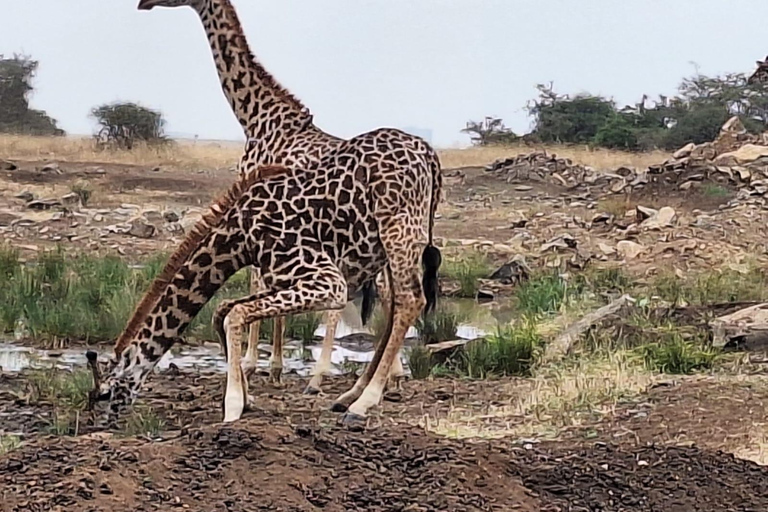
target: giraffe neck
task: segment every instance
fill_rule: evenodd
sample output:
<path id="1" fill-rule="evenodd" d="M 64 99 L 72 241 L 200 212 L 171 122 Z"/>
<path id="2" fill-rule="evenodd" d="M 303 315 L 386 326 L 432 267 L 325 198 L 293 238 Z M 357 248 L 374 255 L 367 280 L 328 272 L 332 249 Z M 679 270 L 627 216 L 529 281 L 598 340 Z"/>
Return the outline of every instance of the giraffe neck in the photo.
<path id="1" fill-rule="evenodd" d="M 133 394 L 137 393 L 139 388 L 146 377 L 165 353 L 178 341 L 180 336 L 199 312 L 229 278 L 239 270 L 251 264 L 251 254 L 244 250 L 244 234 L 235 227 L 216 230 L 209 234 L 189 257 L 159 297 L 154 307 L 140 330 L 118 357 L 110 377 L 126 382 Z"/>
<path id="2" fill-rule="evenodd" d="M 312 125 L 312 116 L 305 107 L 276 81 L 273 77 L 255 58 L 250 51 L 236 12 L 229 0 L 209 0 L 198 13 L 205 29 L 211 48 L 223 91 L 247 137 L 252 140 L 260 140 L 269 139 L 269 146 L 281 146 L 279 137 L 289 137 Z"/>

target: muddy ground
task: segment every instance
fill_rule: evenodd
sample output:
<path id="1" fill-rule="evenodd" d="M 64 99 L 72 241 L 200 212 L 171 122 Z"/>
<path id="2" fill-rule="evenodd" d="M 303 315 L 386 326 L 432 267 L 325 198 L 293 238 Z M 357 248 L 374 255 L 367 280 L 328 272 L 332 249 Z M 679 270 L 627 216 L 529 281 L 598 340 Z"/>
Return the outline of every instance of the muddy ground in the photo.
<path id="1" fill-rule="evenodd" d="M 1 510 L 34 510 L 270 510 L 299 511 L 392 510 L 449 511 L 457 510 L 602 511 L 756 511 L 768 508 L 768 469 L 724 451 L 749 444 L 750 427 L 765 420 L 768 395 L 768 378 L 726 382 L 711 378 L 690 378 L 653 387 L 643 397 L 620 405 L 612 415 L 572 429 L 556 441 L 538 442 L 506 438 L 491 440 L 455 440 L 435 435 L 416 424 L 424 414 L 438 419 L 457 407 L 483 408 L 483 404 L 504 402 L 516 388 L 514 381 L 467 383 L 446 380 L 405 382 L 400 392 L 391 394 L 361 432 L 337 427 L 337 416 L 328 410 L 330 399 L 353 382 L 346 377 L 331 380 L 326 398 L 302 396 L 299 379 L 292 379 L 283 390 L 255 380 L 258 407 L 233 426 L 219 424 L 222 377 L 169 372 L 152 378 L 140 406 L 151 405 L 168 427 L 156 438 L 122 438 L 120 433 L 92 432 L 83 416 L 80 437 L 45 437 L 46 407 L 25 404 L 25 376 L 4 376 L 0 381 L 2 412 L 14 430 L 25 432 L 28 442 L 0 459 Z"/>
<path id="2" fill-rule="evenodd" d="M 304 397 L 300 379 L 291 378 L 284 389 L 274 389 L 261 380 L 253 384 L 259 406 L 234 425 L 220 425 L 221 376 L 168 372 L 152 377 L 142 398 L 166 423 L 158 439 L 126 438 L 119 432 L 94 432 L 84 415 L 75 438 L 48 436 L 53 405 L 30 404 L 26 374 L 0 374 L 0 431 L 21 434 L 23 445 L 0 457 L 0 511 L 45 510 L 229 510 L 372 510 L 452 511 L 467 510 L 594 511 L 768 511 L 768 469 L 744 459 L 765 460 L 768 383 L 762 376 L 686 378 L 655 384 L 638 397 L 561 429 L 556 440 L 505 438 L 490 440 L 460 440 L 437 436 L 430 427 L 459 409 L 472 413 L 488 432 L 503 431 L 520 419 L 497 413 L 512 398 L 528 389 L 513 379 L 485 382 L 445 380 L 407 382 L 374 411 L 363 432 L 338 428 L 337 416 L 328 411 L 330 400 L 353 383 L 349 378 L 332 379 L 323 398 Z M 630 196 L 602 196 L 537 182 L 522 187 L 500 181 L 477 167 L 446 174 L 447 196 L 436 227 L 447 253 L 472 249 L 487 251 L 498 263 L 522 253 L 532 266 L 558 265 L 576 270 L 588 264 L 619 265 L 640 278 L 666 268 L 681 271 L 743 265 L 747 260 L 765 263 L 766 210 L 747 203 L 733 203 L 734 192 L 675 191 L 652 189 Z M 61 162 L 55 169 L 44 170 L 46 162 L 18 161 L 18 169 L 0 173 L 0 234 L 30 258 L 57 243 L 72 251 L 116 252 L 132 260 L 175 246 L 213 196 L 236 177 L 230 169 L 199 172 L 150 167 Z M 646 231 L 623 213 L 636 205 L 655 207 L 672 206 L 678 215 L 674 225 Z M 77 181 L 85 181 L 94 192 L 86 205 L 76 204 L 67 196 Z M 543 250 L 543 244 L 565 234 L 577 240 L 576 247 L 563 243 Z M 634 256 L 617 250 L 620 241 L 632 241 L 643 250 Z M 54 200 L 62 205 L 30 207 L 30 193 L 34 200 Z M 613 216 L 611 220 L 594 220 L 603 212 Z M 130 229 L 138 218 L 142 229 Z"/>

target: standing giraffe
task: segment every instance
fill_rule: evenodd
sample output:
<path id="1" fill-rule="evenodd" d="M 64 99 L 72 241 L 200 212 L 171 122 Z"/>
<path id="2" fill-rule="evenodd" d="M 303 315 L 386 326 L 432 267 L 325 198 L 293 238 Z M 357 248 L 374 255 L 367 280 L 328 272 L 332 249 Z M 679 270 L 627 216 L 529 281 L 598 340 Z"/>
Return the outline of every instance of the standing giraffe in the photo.
<path id="1" fill-rule="evenodd" d="M 379 404 L 392 366 L 407 332 L 422 310 L 426 313 L 435 307 L 440 252 L 433 244 L 434 215 L 441 198 L 442 179 L 439 160 L 433 149 L 422 139 L 394 129 L 378 129 L 348 140 L 324 156 L 317 166 L 307 169 L 264 166 L 235 183 L 190 232 L 145 294 L 120 338 L 124 343 L 111 363 L 103 383 L 95 372 L 96 388 L 92 396 L 98 401 L 109 401 L 105 411 L 113 418 L 136 397 L 149 372 L 219 288 L 238 270 L 253 265 L 263 278 L 263 288 L 248 297 L 221 303 L 213 319 L 225 349 L 228 365 L 224 407 L 224 422 L 238 420 L 249 401 L 240 353 L 246 326 L 256 321 L 309 311 L 344 309 L 349 296 L 385 270 L 387 274 L 390 313 L 386 332 L 378 344 L 372 361 L 352 389 L 335 400 L 333 410 L 346 412 L 344 422 L 355 422 L 365 417 L 370 407 Z"/>
<path id="2" fill-rule="evenodd" d="M 757 69 L 753 73 L 747 80 L 747 84 L 752 84 L 756 83 L 763 84 L 768 84 L 768 55 L 764 61 L 756 61 Z"/>
<path id="3" fill-rule="evenodd" d="M 340 145 L 345 140 L 327 133 L 316 126 L 308 109 L 294 96 L 277 82 L 274 78 L 256 59 L 250 49 L 235 9 L 230 0 L 140 0 L 138 10 L 150 10 L 155 7 L 192 7 L 200 18 L 210 45 L 223 91 L 247 138 L 247 146 L 239 166 L 240 179 L 246 169 L 256 169 L 260 166 L 276 164 L 291 167 L 307 167 L 318 163 L 321 156 Z M 341 314 L 329 310 L 325 315 L 326 331 L 320 356 L 313 370 L 313 375 L 306 389 L 307 393 L 317 394 L 320 390 L 323 375 L 330 372 L 334 338 Z M 276 317 L 274 321 L 270 362 L 270 382 L 280 382 L 283 366 L 283 348 L 285 332 L 284 317 Z M 257 369 L 260 320 L 250 324 L 247 350 L 243 363 L 244 371 L 249 374 Z M 373 306 L 373 285 L 363 287 L 363 324 L 367 323 Z M 251 271 L 251 293 L 256 293 L 262 286 L 258 273 Z M 392 369 L 393 378 L 399 378 L 404 373 L 399 355 Z"/>

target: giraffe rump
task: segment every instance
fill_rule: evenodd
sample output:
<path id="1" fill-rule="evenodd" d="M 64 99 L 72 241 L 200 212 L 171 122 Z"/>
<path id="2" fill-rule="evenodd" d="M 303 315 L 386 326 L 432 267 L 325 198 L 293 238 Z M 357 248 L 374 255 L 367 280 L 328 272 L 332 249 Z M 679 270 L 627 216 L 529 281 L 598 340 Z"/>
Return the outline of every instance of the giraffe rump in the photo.
<path id="1" fill-rule="evenodd" d="M 162 270 L 154 280 L 135 309 L 126 327 L 117 339 L 114 349 L 115 356 L 119 356 L 139 331 L 164 291 L 187 260 L 205 237 L 220 223 L 224 216 L 235 204 L 238 199 L 257 181 L 288 172 L 287 167 L 270 165 L 259 167 L 253 172 L 239 179 L 225 192 L 218 197 L 177 248 L 169 257 Z"/>

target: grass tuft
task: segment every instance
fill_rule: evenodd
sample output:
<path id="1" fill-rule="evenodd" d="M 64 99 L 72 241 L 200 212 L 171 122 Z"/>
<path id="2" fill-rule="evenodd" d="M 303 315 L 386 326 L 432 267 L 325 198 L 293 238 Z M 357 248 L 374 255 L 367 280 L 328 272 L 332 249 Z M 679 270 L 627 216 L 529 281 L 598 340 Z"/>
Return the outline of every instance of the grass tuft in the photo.
<path id="1" fill-rule="evenodd" d="M 159 437 L 165 428 L 166 424 L 165 420 L 159 417 L 153 409 L 148 407 L 134 408 L 134 409 L 128 418 L 123 431 L 126 436 L 133 437 L 142 436 L 152 438 Z"/>
<path id="2" fill-rule="evenodd" d="M 14 435 L 0 435 L 0 456 L 5 455 L 17 449 L 21 446 L 21 437 Z"/>
<path id="3" fill-rule="evenodd" d="M 492 267 L 490 262 L 484 254 L 477 252 L 467 252 L 456 258 L 446 259 L 441 267 L 441 273 L 447 278 L 456 281 L 459 285 L 458 296 L 466 298 L 476 298 L 480 286 L 479 279 L 486 278 L 492 273 Z"/>

